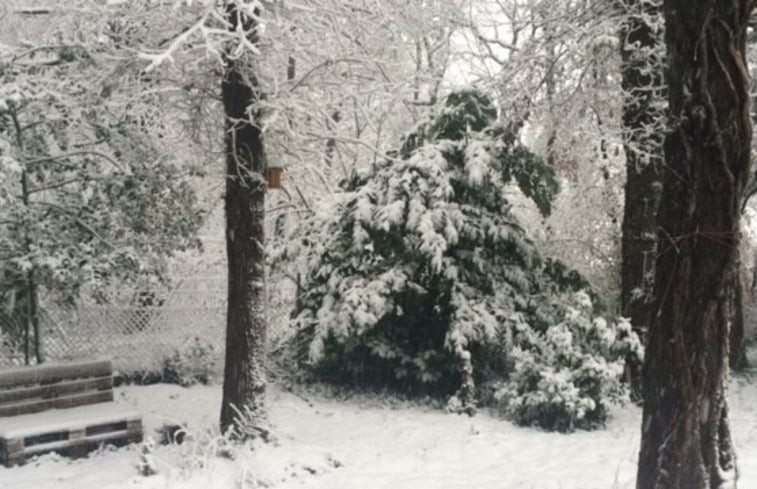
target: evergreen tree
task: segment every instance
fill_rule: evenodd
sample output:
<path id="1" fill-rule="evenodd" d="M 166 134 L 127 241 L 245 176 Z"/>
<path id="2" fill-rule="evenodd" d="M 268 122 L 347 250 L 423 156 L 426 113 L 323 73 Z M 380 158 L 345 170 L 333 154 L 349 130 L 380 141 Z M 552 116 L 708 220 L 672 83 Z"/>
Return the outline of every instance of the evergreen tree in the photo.
<path id="1" fill-rule="evenodd" d="M 443 107 L 404 138 L 400 150 L 352 181 L 335 208 L 324 209 L 278 258 L 304 257 L 304 285 L 296 317 L 303 327 L 299 338 L 302 353 L 325 378 L 334 381 L 376 383 L 453 396 L 450 406 L 471 413 L 477 393 L 486 397 L 484 386 L 521 422 L 565 430 L 601 422 L 606 414 L 605 400 L 620 394 L 619 380 L 624 353 L 639 346 L 627 323 L 616 325 L 592 319 L 591 301 L 586 293 L 575 297 L 574 292 L 589 287 L 582 277 L 559 262 L 544 258 L 514 215 L 503 191 L 512 182 L 546 215 L 558 187 L 552 168 L 528 151 L 496 118 L 496 110 L 486 96 L 472 90 L 448 95 Z M 542 390 L 548 394 L 532 398 L 531 393 Z"/>

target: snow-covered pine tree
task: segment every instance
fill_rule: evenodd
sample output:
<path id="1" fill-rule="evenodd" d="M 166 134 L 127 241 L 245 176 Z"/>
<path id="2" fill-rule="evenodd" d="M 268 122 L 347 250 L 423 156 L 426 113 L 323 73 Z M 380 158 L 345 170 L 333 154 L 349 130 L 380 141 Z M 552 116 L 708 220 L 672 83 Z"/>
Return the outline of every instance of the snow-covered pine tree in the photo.
<path id="1" fill-rule="evenodd" d="M 571 297 L 589 284 L 560 262 L 544 258 L 514 215 L 503 191 L 512 182 L 547 215 L 558 187 L 553 169 L 519 143 L 506 125 L 498 123 L 496 109 L 485 95 L 470 90 L 450 94 L 439 111 L 404 137 L 400 150 L 350 182 L 338 201 L 323 207 L 278 254 L 277 260 L 298 259 L 304 281 L 295 316 L 301 328 L 297 343 L 302 356 L 324 380 L 400 387 L 411 391 L 452 395 L 450 406 L 471 413 L 483 386 L 495 387 L 499 401 L 520 422 L 561 429 L 592 425 L 605 419 L 607 399 L 623 394 L 620 379 L 625 354 L 639 345 L 627 323 L 614 324 L 592 319 L 589 296 L 583 292 L 577 301 Z"/>

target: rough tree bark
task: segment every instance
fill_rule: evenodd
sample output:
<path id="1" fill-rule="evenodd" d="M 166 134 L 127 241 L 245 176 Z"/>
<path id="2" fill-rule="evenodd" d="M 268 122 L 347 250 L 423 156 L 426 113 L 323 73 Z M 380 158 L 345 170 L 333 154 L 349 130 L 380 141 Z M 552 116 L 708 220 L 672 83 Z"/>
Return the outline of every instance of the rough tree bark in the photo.
<path id="1" fill-rule="evenodd" d="M 727 286 L 738 253 L 740 206 L 750 166 L 751 122 L 749 108 L 749 81 L 745 56 L 746 27 L 754 0 L 665 0 L 666 39 L 669 64 L 668 81 L 671 128 L 665 143 L 665 176 L 658 216 L 659 231 L 656 269 L 654 313 L 650 325 L 643 374 L 644 409 L 637 481 L 637 489 L 703 489 L 736 487 L 736 461 L 729 429 L 725 391 L 728 373 L 729 328 Z"/>
<path id="2" fill-rule="evenodd" d="M 261 97 L 259 84 L 250 61 L 246 58 L 250 53 L 234 56 L 228 53 L 225 57 L 225 70 L 222 82 L 222 97 L 226 120 L 225 144 L 226 174 L 226 236 L 228 267 L 228 289 L 226 351 L 222 404 L 220 420 L 221 430 L 225 433 L 231 429 L 236 437 L 268 436 L 264 426 L 265 407 L 266 305 L 265 287 L 264 220 L 266 186 L 264 176 L 266 161 L 262 132 L 258 124 L 259 112 L 256 106 Z M 225 5 L 230 31 L 235 32 L 239 26 L 251 44 L 257 43 L 257 19 L 236 6 L 235 2 L 230 1 Z"/>
<path id="3" fill-rule="evenodd" d="M 740 371 L 750 367 L 746 354 L 744 306 L 743 308 L 744 289 L 741 273 L 741 263 L 737 263 L 734 275 L 734 283 L 731 289 L 732 313 L 732 324 L 730 336 L 730 365 L 733 370 Z M 757 193 L 757 175 L 753 162 L 750 177 L 741 206 L 741 213 L 744 214 L 750 199 Z M 756 98 L 755 93 L 754 70 L 752 70 L 752 84 L 751 88 L 752 98 L 751 115 L 753 125 L 757 119 L 755 107 Z M 752 50 L 757 40 L 753 30 L 747 42 Z M 751 28 L 757 27 L 757 19 L 753 16 L 751 22 Z M 754 290 L 754 281 L 751 289 Z M 754 143 L 753 145 L 753 156 L 754 154 Z"/>
<path id="4" fill-rule="evenodd" d="M 656 217 L 662 184 L 662 134 L 658 129 L 661 117 L 660 102 L 663 97 L 662 62 L 656 54 L 662 51 L 661 33 L 656 32 L 651 24 L 660 14 L 660 4 L 654 0 L 622 0 L 623 23 L 620 32 L 622 63 L 622 85 L 624 96 L 622 123 L 626 164 L 625 200 L 621 244 L 621 310 L 623 315 L 629 318 L 634 329 L 643 340 L 646 335 L 652 309 L 654 268 L 657 226 Z M 628 357 L 626 371 L 632 395 L 636 399 L 641 398 L 641 364 L 636 357 Z"/>
<path id="5" fill-rule="evenodd" d="M 746 354 L 744 313 L 743 302 L 743 284 L 741 274 L 741 268 L 740 253 L 734 263 L 728 293 L 730 314 L 729 363 L 730 367 L 737 372 L 745 369 L 749 366 Z"/>

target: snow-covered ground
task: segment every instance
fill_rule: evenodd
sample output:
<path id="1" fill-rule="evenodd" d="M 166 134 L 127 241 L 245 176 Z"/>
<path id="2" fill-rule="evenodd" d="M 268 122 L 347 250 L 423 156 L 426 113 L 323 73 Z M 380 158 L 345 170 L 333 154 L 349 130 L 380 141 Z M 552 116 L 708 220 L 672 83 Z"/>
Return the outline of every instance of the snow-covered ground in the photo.
<path id="1" fill-rule="evenodd" d="M 135 446 L 92 454 L 89 458 L 72 461 L 50 454 L 20 467 L 0 470 L 0 489 L 209 489 L 258 488 L 387 489 L 519 488 L 536 489 L 620 489 L 633 487 L 641 411 L 632 405 L 617 409 L 605 430 L 567 434 L 545 433 L 535 429 L 522 428 L 483 412 L 471 418 L 412 404 L 361 398 L 343 401 L 316 394 L 296 395 L 272 386 L 268 400 L 277 442 L 234 453 L 232 458 L 217 456 L 223 440 L 209 434 L 215 425 L 220 403 L 219 386 L 200 386 L 187 389 L 172 385 L 129 386 L 117 390 L 118 401 L 142 411 L 148 435 L 165 423 L 187 423 L 195 438 L 181 445 L 158 446 L 152 454 L 158 474 L 147 477 L 139 475 L 135 467 L 140 451 Z M 731 385 L 731 416 L 741 473 L 740 487 L 757 487 L 757 383 L 736 378 Z"/>

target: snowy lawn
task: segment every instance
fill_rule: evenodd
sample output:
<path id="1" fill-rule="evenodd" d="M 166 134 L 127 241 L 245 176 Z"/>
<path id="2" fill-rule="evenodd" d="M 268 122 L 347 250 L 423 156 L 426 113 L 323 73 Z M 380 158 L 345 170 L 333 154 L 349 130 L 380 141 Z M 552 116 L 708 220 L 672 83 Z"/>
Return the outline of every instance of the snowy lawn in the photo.
<path id="1" fill-rule="evenodd" d="M 341 401 L 315 394 L 300 396 L 271 387 L 269 403 L 278 443 L 260 446 L 253 451 L 238 450 L 233 459 L 213 456 L 222 440 L 207 433 L 215 426 L 220 404 L 220 386 L 200 386 L 187 389 L 173 385 L 129 386 L 115 390 L 118 400 L 143 412 L 147 435 L 165 423 L 185 422 L 196 435 L 180 446 L 158 446 L 152 455 L 159 474 L 147 477 L 138 474 L 135 466 L 140 454 L 136 446 L 91 454 L 90 458 L 72 461 L 50 454 L 20 467 L 0 470 L 0 489 L 124 489 L 129 488 L 212 489 L 251 488 L 396 489 L 496 488 L 595 489 L 633 488 L 641 411 L 632 405 L 615 410 L 606 430 L 559 435 L 520 427 L 483 412 L 472 419 L 406 403 L 391 403 L 363 398 Z M 735 379 L 731 391 L 731 417 L 741 474 L 740 487 L 757 487 L 757 384 Z"/>

